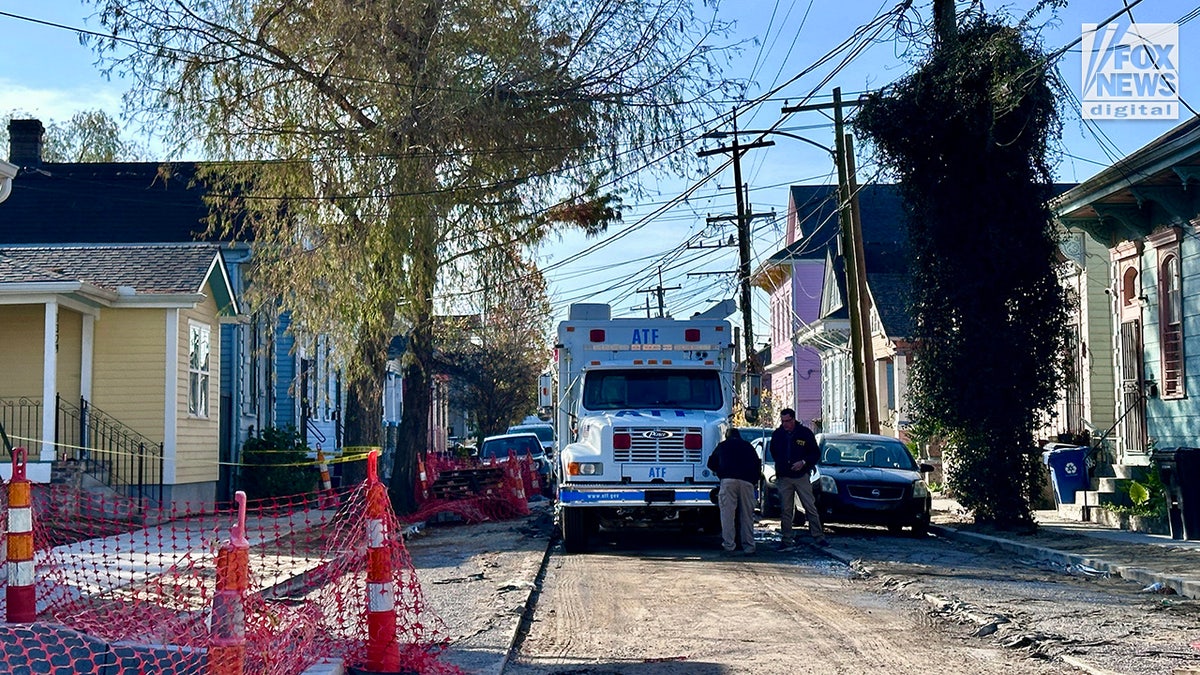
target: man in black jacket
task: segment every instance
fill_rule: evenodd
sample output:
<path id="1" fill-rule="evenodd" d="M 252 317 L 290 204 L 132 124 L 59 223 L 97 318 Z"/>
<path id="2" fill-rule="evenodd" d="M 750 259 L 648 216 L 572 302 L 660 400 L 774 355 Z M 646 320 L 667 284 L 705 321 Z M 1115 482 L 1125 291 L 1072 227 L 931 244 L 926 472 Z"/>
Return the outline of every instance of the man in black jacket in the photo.
<path id="1" fill-rule="evenodd" d="M 736 539 L 740 538 L 745 555 L 755 554 L 755 542 L 753 532 L 754 487 L 761 476 L 761 461 L 753 447 L 741 437 L 737 429 L 731 426 L 727 431 L 725 440 L 718 444 L 706 464 L 720 479 L 720 487 L 718 495 L 723 543 L 723 555 L 736 555 Z"/>
<path id="2" fill-rule="evenodd" d="M 815 436 L 809 428 L 796 422 L 794 409 L 786 408 L 780 412 L 781 426 L 772 433 L 769 449 L 775 465 L 777 485 L 781 502 L 781 549 L 794 546 L 793 525 L 798 497 L 807 517 L 810 532 L 819 546 L 827 546 L 816 505 L 811 483 L 812 473 L 820 459 L 820 453 Z"/>

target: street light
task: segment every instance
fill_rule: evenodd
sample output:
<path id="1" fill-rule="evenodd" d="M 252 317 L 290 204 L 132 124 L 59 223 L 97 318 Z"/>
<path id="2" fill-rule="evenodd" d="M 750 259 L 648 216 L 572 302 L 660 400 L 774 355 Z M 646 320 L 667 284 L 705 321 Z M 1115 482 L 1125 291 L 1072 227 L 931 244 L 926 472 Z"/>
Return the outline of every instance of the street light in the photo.
<path id="1" fill-rule="evenodd" d="M 734 135 L 735 133 L 739 135 L 744 134 L 779 135 L 795 139 L 807 143 L 827 152 L 831 155 L 837 154 L 833 150 L 810 139 L 785 131 L 770 129 L 764 130 L 740 130 L 735 132 L 717 131 L 709 131 L 702 135 L 701 138 L 712 139 L 719 139 Z"/>

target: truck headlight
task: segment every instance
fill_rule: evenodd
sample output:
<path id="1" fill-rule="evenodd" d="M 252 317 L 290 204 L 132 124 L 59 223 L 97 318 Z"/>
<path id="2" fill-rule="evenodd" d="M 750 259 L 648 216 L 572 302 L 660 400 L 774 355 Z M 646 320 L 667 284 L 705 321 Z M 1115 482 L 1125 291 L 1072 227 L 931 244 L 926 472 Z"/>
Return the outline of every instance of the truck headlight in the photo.
<path id="1" fill-rule="evenodd" d="M 838 494 L 837 482 L 830 476 L 822 475 L 819 479 L 819 483 L 821 491 L 827 494 Z"/>
<path id="2" fill-rule="evenodd" d="M 917 480 L 913 482 L 913 498 L 925 498 L 928 494 L 928 487 L 924 480 Z"/>
<path id="3" fill-rule="evenodd" d="M 568 465 L 568 474 L 573 476 L 582 475 L 595 475 L 603 473 L 603 467 L 602 463 L 594 462 L 570 462 Z"/>

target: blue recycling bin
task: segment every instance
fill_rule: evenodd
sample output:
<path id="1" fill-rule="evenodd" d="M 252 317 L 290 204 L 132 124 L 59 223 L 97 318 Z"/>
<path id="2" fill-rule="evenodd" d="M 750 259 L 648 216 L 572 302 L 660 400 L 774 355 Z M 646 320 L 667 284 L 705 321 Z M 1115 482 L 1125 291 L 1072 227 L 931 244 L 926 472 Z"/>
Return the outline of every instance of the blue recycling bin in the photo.
<path id="1" fill-rule="evenodd" d="M 1091 487 L 1087 471 L 1086 460 L 1089 447 L 1059 447 L 1046 446 L 1043 456 L 1043 461 L 1049 468 L 1056 498 L 1060 504 L 1074 504 L 1077 491 L 1086 491 Z"/>

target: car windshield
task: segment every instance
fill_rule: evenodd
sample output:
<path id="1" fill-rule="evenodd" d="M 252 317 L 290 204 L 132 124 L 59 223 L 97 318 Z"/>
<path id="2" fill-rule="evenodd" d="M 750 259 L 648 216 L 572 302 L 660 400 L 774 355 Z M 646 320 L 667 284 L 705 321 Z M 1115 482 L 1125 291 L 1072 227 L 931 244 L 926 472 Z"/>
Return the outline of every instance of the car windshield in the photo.
<path id="1" fill-rule="evenodd" d="M 865 440 L 859 439 L 825 439 L 822 444 L 822 465 L 832 466 L 890 468 L 917 471 L 918 468 L 912 456 L 904 445 L 898 441 Z"/>
<path id="2" fill-rule="evenodd" d="M 774 429 L 758 427 L 737 427 L 739 433 L 742 439 L 753 444 L 754 442 L 770 436 Z"/>
<path id="3" fill-rule="evenodd" d="M 527 453 L 537 456 L 542 455 L 542 447 L 535 436 L 530 435 L 526 436 L 490 439 L 486 439 L 481 446 L 479 456 L 483 459 L 505 459 L 509 457 L 510 451 L 518 456 L 523 456 Z"/>
<path id="4" fill-rule="evenodd" d="M 723 402 L 719 373 L 714 370 L 683 369 L 661 370 L 628 369 L 595 371 L 588 374 L 584 382 L 583 405 L 587 410 L 618 410 L 634 408 L 666 408 L 696 410 L 718 410 L 722 408 Z"/>
<path id="5" fill-rule="evenodd" d="M 555 439 L 554 429 L 550 426 L 517 426 L 509 429 L 510 433 L 532 433 L 537 435 L 538 439 L 544 443 L 553 442 Z"/>

